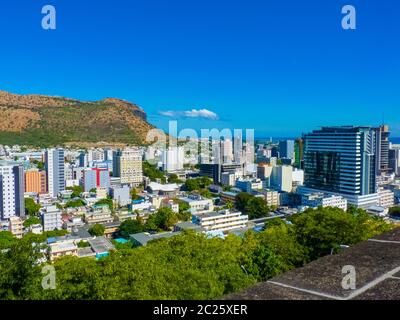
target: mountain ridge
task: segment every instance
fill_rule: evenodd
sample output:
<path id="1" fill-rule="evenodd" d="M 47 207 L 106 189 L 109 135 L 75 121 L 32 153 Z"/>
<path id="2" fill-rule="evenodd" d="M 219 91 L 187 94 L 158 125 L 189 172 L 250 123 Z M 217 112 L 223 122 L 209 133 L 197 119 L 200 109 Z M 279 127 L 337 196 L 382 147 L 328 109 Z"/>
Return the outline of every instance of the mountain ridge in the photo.
<path id="1" fill-rule="evenodd" d="M 51 96 L 36 94 L 30 94 L 22 95 L 0 90 L 0 144 L 18 144 L 32 146 L 78 145 L 82 144 L 87 145 L 141 145 L 145 144 L 147 132 L 155 127 L 147 122 L 147 115 L 143 109 L 137 105 L 126 100 L 115 98 L 106 98 L 96 101 L 86 101 L 58 96 Z"/>

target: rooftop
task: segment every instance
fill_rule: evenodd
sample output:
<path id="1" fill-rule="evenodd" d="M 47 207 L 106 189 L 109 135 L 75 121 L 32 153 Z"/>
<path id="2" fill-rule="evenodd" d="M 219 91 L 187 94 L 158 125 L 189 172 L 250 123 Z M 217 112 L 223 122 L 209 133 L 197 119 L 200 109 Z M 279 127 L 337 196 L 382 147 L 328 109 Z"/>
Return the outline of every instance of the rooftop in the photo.
<path id="1" fill-rule="evenodd" d="M 104 237 L 100 236 L 93 239 L 88 240 L 89 244 L 90 244 L 92 249 L 96 254 L 100 254 L 108 252 L 111 250 L 115 249 L 114 245 L 107 239 Z"/>
<path id="2" fill-rule="evenodd" d="M 155 182 L 151 182 L 148 187 L 152 190 L 155 191 L 172 192 L 177 190 L 180 188 L 178 184 L 175 183 L 171 184 L 160 184 Z"/>
<path id="3" fill-rule="evenodd" d="M 140 233 L 132 234 L 131 233 L 130 238 L 141 245 L 145 245 L 150 241 L 163 238 L 168 238 L 179 234 L 181 232 L 166 232 L 154 234 L 146 233 L 147 232 L 143 233 Z"/>
<path id="4" fill-rule="evenodd" d="M 293 270 L 271 279 L 266 282 L 260 283 L 244 291 L 226 296 L 225 299 L 240 300 L 384 300 L 391 299 L 396 300 L 400 299 L 400 228 L 376 237 L 344 250 L 338 254 L 326 256 L 308 264 L 304 267 Z M 346 274 L 341 272 L 344 266 L 354 266 L 356 274 L 356 290 L 347 290 L 342 288 L 342 281 Z"/>

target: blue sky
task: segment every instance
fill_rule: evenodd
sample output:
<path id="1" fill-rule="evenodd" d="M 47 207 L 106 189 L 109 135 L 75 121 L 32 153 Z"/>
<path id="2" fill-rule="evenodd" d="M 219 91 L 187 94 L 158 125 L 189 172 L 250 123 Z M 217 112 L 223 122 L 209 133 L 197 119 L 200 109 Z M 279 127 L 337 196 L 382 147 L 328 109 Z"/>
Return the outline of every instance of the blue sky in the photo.
<path id="1" fill-rule="evenodd" d="M 65 96 L 88 100 L 97 100 L 106 97 L 117 97 L 137 103 L 147 112 L 150 122 L 166 130 L 168 120 L 179 119 L 178 128 L 254 128 L 256 136 L 295 136 L 323 125 L 345 125 L 350 124 L 379 125 L 383 118 L 392 128 L 393 135 L 400 137 L 400 3 L 395 0 L 301 0 L 258 0 L 192 0 L 112 0 L 13 0 L 0 3 L 0 89 L 17 93 L 36 93 Z M 41 28 L 41 7 L 47 4 L 55 5 L 57 12 L 57 30 L 46 31 Z M 357 30 L 342 30 L 341 25 L 341 8 L 346 4 L 353 4 L 357 11 Z"/>

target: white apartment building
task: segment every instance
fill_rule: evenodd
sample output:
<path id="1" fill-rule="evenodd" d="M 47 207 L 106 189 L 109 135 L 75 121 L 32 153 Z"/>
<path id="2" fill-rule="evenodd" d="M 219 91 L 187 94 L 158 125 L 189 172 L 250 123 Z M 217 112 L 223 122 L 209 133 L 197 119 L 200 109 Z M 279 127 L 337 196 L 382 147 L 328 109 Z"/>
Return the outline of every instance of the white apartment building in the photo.
<path id="1" fill-rule="evenodd" d="M 292 184 L 295 188 L 295 186 L 303 185 L 304 183 L 304 171 L 300 169 L 294 169 L 292 173 Z"/>
<path id="2" fill-rule="evenodd" d="M 246 228 L 248 221 L 248 216 L 244 215 L 240 212 L 232 212 L 229 210 L 222 210 L 224 211 L 214 212 L 208 213 L 201 215 L 195 217 L 194 222 L 204 229 L 205 231 L 222 232 L 231 230 L 235 229 Z"/>
<path id="3" fill-rule="evenodd" d="M 178 198 L 180 200 L 188 204 L 190 208 L 190 212 L 194 215 L 199 215 L 211 212 L 214 210 L 214 206 L 213 201 L 212 199 L 207 199 L 197 195 L 188 195 L 190 196 Z"/>
<path id="4" fill-rule="evenodd" d="M 303 206 L 307 206 L 312 208 L 316 208 L 320 206 L 325 207 L 335 207 L 339 208 L 343 210 L 347 210 L 347 200 L 341 196 L 335 195 L 329 195 L 322 193 L 312 193 L 310 194 L 306 194 L 302 195 L 302 204 Z"/>
<path id="5" fill-rule="evenodd" d="M 15 163 L 4 162 L 0 162 L 0 219 L 3 220 L 8 219 L 15 216 L 25 217 L 24 198 L 24 188 L 25 188 L 23 167 L 19 164 Z"/>
<path id="6" fill-rule="evenodd" d="M 394 200 L 394 192 L 391 191 L 383 188 L 379 188 L 378 192 L 379 202 L 378 206 L 385 208 L 389 208 L 393 206 L 394 206 L 395 201 Z"/>
<path id="7" fill-rule="evenodd" d="M 65 190 L 65 169 L 64 150 L 60 148 L 56 149 L 48 149 L 45 154 L 46 170 L 48 191 L 51 197 L 56 198 L 58 193 Z"/>
<path id="8" fill-rule="evenodd" d="M 61 230 L 63 225 L 62 216 L 62 212 L 55 206 L 49 206 L 41 209 L 42 213 L 41 213 L 43 225 L 43 231 L 46 231 Z"/>
<path id="9" fill-rule="evenodd" d="M 270 183 L 273 188 L 279 191 L 291 192 L 293 187 L 293 180 L 292 175 L 293 171 L 293 167 L 288 165 L 284 165 L 280 166 L 274 166 L 272 170 L 271 178 Z"/>
<path id="10" fill-rule="evenodd" d="M 184 148 L 182 147 L 173 147 L 162 151 L 161 162 L 162 160 L 162 167 L 163 171 L 168 172 L 183 170 L 184 166 Z"/>

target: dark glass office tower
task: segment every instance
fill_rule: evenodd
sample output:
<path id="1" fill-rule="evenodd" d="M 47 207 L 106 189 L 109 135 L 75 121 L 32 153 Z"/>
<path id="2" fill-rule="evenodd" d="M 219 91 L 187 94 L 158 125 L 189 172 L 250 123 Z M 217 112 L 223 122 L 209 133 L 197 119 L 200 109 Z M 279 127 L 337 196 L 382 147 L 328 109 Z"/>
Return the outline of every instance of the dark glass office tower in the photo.
<path id="1" fill-rule="evenodd" d="M 376 153 L 375 151 L 376 157 L 376 174 L 379 175 L 383 173 L 386 173 L 390 171 L 389 160 L 389 137 L 390 135 L 389 128 L 387 125 L 383 125 L 375 129 L 376 135 Z"/>
<path id="2" fill-rule="evenodd" d="M 309 188 L 350 195 L 359 196 L 367 195 L 376 193 L 376 162 L 375 158 L 376 142 L 376 135 L 374 129 L 370 127 L 360 127 L 344 126 L 342 127 L 323 127 L 308 134 L 304 135 L 304 164 L 305 178 L 304 185 Z"/>

